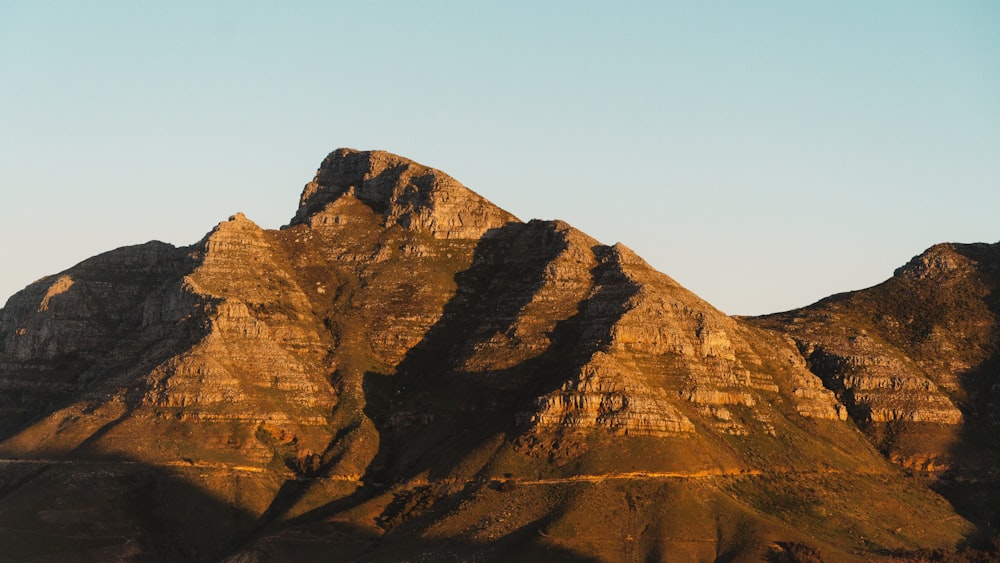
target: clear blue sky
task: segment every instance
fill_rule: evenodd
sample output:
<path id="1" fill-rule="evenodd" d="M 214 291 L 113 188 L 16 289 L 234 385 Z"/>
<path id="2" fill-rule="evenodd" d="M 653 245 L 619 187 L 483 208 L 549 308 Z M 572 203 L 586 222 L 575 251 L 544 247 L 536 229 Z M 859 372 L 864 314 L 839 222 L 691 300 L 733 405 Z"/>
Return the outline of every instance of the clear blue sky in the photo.
<path id="1" fill-rule="evenodd" d="M 733 2 L 356 2 L 88 1 L 0 0 L 0 301 L 39 277 L 60 271 L 98 252 L 154 239 L 188 245 L 237 210 L 266 227 L 278 228 L 293 215 L 300 191 L 326 153 L 340 146 L 386 149 L 441 169 L 521 218 L 561 218 L 608 244 L 620 241 L 728 314 L 757 314 L 801 306 L 836 292 L 874 285 L 921 250 L 937 242 L 1000 241 L 1000 1 Z"/>

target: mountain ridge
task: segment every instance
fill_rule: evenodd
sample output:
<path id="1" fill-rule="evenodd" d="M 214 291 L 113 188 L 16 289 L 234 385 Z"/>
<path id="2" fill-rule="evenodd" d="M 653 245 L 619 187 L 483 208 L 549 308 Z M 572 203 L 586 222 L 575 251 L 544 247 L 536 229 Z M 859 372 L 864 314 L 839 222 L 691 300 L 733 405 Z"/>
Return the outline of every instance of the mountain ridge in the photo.
<path id="1" fill-rule="evenodd" d="M 988 503 L 966 501 L 969 478 L 994 483 L 997 462 L 987 454 L 978 467 L 952 449 L 982 445 L 995 457 L 993 385 L 995 245 L 933 249 L 900 269 L 885 295 L 856 292 L 834 296 L 805 309 L 756 318 L 728 317 L 621 245 L 604 245 L 562 221 L 521 221 L 445 174 L 388 152 L 337 149 L 322 162 L 288 226 L 266 231 L 238 212 L 190 247 L 153 243 L 116 249 L 30 285 L 0 308 L 0 537 L 24 556 L 211 559 L 319 558 L 337 549 L 347 558 L 394 559 L 401 554 L 498 558 L 703 559 L 777 557 L 790 541 L 841 560 L 956 545 L 980 526 L 996 521 Z M 94 504 L 78 483 L 144 502 Z M 83 522 L 54 499 L 74 497 L 96 518 Z M 4 526 L 25 516 L 36 536 L 12 535 Z M 211 523 L 191 515 L 184 502 L 210 507 Z M 978 385 L 967 386 L 969 369 L 979 369 Z M 49 546 L 30 537 L 61 538 Z M 958 512 L 927 485 L 948 495 Z M 959 289 L 954 300 L 942 280 Z"/>

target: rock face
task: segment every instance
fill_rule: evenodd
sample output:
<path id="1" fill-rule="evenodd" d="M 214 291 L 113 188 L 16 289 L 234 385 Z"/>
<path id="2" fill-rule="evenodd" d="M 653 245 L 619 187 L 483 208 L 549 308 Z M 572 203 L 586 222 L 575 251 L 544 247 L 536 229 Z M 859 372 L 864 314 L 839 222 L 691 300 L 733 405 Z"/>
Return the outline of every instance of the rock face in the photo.
<path id="1" fill-rule="evenodd" d="M 997 354 L 1000 349 L 1000 305 L 995 294 L 1000 284 L 1000 244 L 943 244 L 932 247 L 895 272 L 894 278 L 870 289 L 834 296 L 803 309 L 757 319 L 753 322 L 788 332 L 795 340 L 813 369 L 846 405 L 853 418 L 859 422 L 890 459 L 909 468 L 978 479 L 995 470 L 1000 444 L 995 439 L 997 427 Z"/>
<path id="2" fill-rule="evenodd" d="M 522 222 L 441 172 L 388 153 L 338 149 L 324 159 L 288 227 L 266 231 L 239 213 L 219 225 L 201 241 L 183 249 L 156 242 L 111 251 L 27 287 L 0 309 L 0 542 L 16 558 L 251 560 L 397 559 L 402 555 L 433 559 L 592 557 L 614 560 L 765 558 L 777 539 L 816 546 L 836 558 L 887 550 L 951 546 L 971 528 L 947 503 L 885 461 L 936 468 L 959 464 L 940 450 L 953 436 L 938 431 L 936 446 L 914 449 L 912 424 L 955 430 L 992 420 L 995 373 L 995 247 L 941 247 L 905 266 L 883 292 L 839 296 L 801 311 L 759 319 L 730 319 L 619 244 L 607 247 L 559 220 Z"/>
<path id="3" fill-rule="evenodd" d="M 299 209 L 292 221 L 292 225 L 309 221 L 310 216 L 341 196 L 349 194 L 382 214 L 382 226 L 400 225 L 406 228 L 423 231 L 437 238 L 454 239 L 478 239 L 489 231 L 516 220 L 516 218 L 463 186 L 446 174 L 383 151 L 371 151 L 361 152 L 348 149 L 337 149 L 325 159 L 312 182 L 307 184 L 301 196 Z"/>
<path id="4" fill-rule="evenodd" d="M 694 407 L 699 415 L 723 433 L 749 435 L 749 427 L 735 419 L 730 409 L 736 406 L 748 407 L 761 431 L 772 433 L 769 408 L 751 409 L 760 403 L 785 402 L 803 416 L 842 420 L 847 417 L 842 407 L 801 362 L 782 366 L 778 374 L 759 368 L 764 361 L 748 340 L 761 340 L 759 335 L 722 314 L 654 269 L 621 244 L 602 250 L 591 299 L 584 303 L 604 313 L 586 325 L 591 328 L 606 325 L 606 332 L 591 336 L 594 352 L 567 383 L 536 401 L 540 411 L 531 419 L 535 429 L 590 426 L 602 426 L 619 433 L 656 436 L 695 433 L 695 426 L 682 412 Z M 769 343 L 768 358 L 797 358 L 794 350 Z"/>

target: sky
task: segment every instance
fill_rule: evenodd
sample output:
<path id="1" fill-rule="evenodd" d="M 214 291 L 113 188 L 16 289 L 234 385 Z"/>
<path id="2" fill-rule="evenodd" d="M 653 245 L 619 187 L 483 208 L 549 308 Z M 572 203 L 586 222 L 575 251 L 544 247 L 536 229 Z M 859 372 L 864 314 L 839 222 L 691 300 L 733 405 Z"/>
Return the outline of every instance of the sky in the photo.
<path id="1" fill-rule="evenodd" d="M 998 242 L 1000 236 L 1000 1 L 628 2 L 564 1 L 444 2 L 420 1 L 92 1 L 0 0 L 0 302 L 32 282 L 106 250 L 153 240 L 189 245 L 238 210 L 265 228 L 279 228 L 293 216 L 300 192 L 326 154 L 338 147 L 388 150 L 441 170 L 520 218 L 562 219 L 607 244 L 625 243 L 652 264 L 726 313 L 752 315 L 797 308 L 831 294 L 876 285 L 916 254 L 938 242 Z"/>

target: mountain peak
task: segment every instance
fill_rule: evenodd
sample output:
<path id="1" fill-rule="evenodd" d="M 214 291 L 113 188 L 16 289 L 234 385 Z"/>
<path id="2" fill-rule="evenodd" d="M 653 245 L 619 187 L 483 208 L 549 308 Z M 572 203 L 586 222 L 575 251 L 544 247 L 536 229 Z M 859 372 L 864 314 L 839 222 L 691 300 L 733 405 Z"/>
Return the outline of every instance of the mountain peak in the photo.
<path id="1" fill-rule="evenodd" d="M 942 243 L 933 246 L 911 260 L 907 264 L 896 269 L 893 275 L 916 280 L 930 278 L 938 278 L 944 276 L 968 266 L 969 260 L 961 255 L 952 244 Z"/>
<path id="2" fill-rule="evenodd" d="M 514 216 L 464 186 L 446 174 L 403 157 L 384 151 L 361 151 L 342 147 L 329 154 L 322 163 L 313 180 L 304 187 L 297 212 L 290 225 L 309 223 L 331 203 L 344 197 L 354 197 L 385 216 L 385 227 L 397 224 L 406 228 L 426 231 L 436 238 L 478 239 L 488 231 L 518 220 Z"/>
<path id="3" fill-rule="evenodd" d="M 1000 255 L 1000 243 L 993 244 L 979 243 L 970 244 L 942 243 L 933 246 L 914 258 L 894 272 L 895 276 L 916 280 L 935 279 L 970 273 L 975 270 L 994 271 Z"/>

